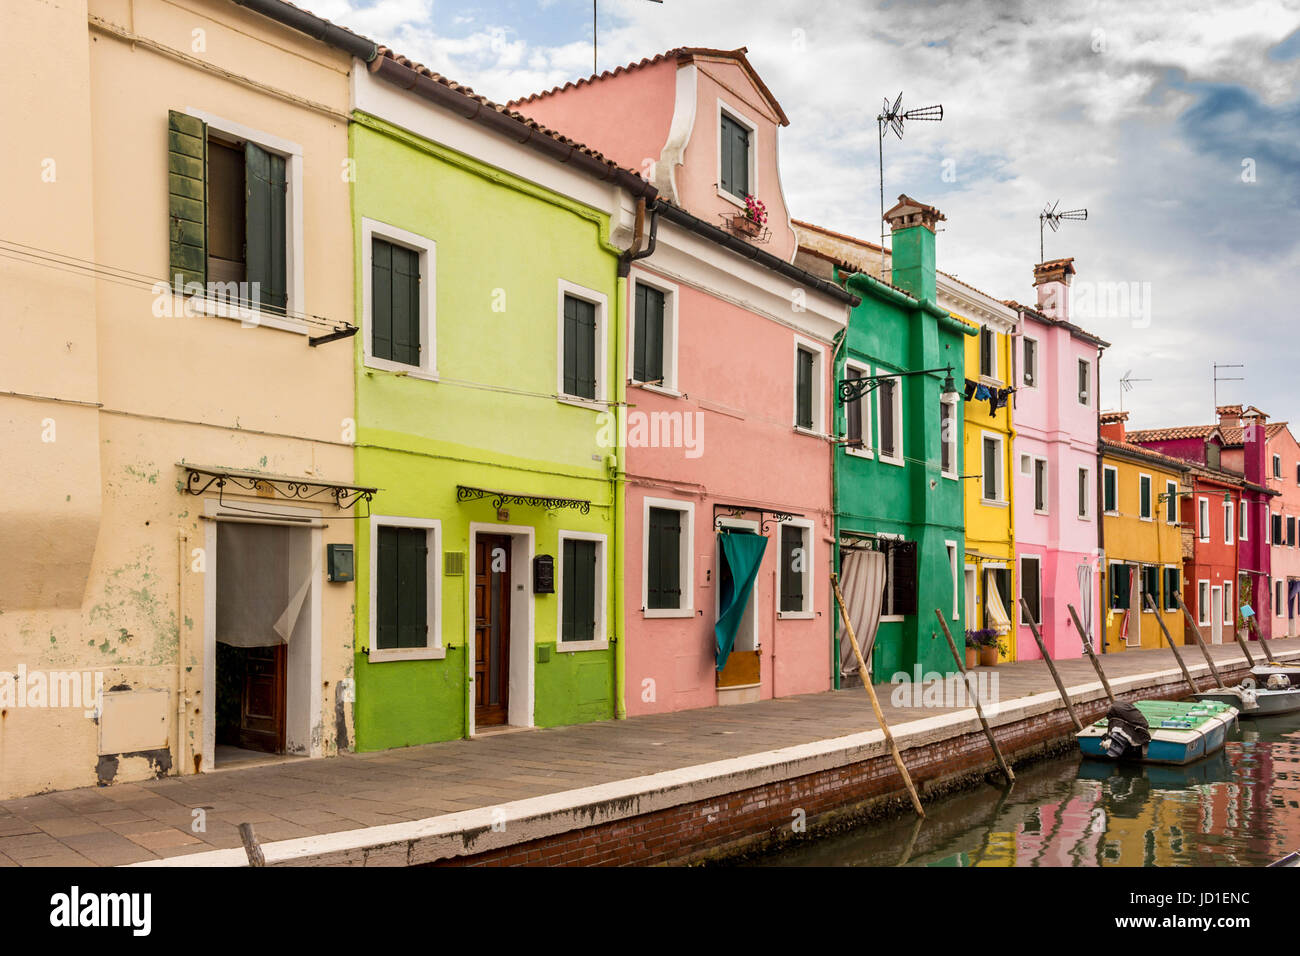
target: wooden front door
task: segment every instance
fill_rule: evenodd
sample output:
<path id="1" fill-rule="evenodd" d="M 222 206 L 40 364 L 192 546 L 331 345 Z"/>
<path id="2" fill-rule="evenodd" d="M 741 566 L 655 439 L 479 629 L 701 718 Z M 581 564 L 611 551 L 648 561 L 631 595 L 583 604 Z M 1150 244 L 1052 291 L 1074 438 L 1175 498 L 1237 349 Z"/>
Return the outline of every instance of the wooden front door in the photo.
<path id="1" fill-rule="evenodd" d="M 249 648 L 244 651 L 243 689 L 241 694 L 238 745 L 243 748 L 273 753 L 283 753 L 285 749 L 285 699 L 287 646 L 282 643 L 273 646 Z"/>
<path id="2" fill-rule="evenodd" d="M 511 587 L 511 537 L 503 535 L 482 535 L 477 538 L 475 561 L 475 722 L 477 727 L 506 724 L 508 720 L 510 611 Z"/>

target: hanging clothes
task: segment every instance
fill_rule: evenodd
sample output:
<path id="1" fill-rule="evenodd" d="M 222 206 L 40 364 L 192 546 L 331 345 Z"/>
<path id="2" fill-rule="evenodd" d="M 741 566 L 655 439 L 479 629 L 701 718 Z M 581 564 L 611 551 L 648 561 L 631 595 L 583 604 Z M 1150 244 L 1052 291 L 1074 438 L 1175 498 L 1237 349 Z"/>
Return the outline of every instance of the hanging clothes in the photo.
<path id="1" fill-rule="evenodd" d="M 978 389 L 982 387 L 979 383 L 970 379 L 965 379 L 964 386 L 964 399 L 968 402 L 972 401 L 975 396 Z"/>
<path id="2" fill-rule="evenodd" d="M 716 670 L 722 671 L 733 648 L 736 635 L 748 604 L 768 541 L 767 537 L 752 532 L 732 530 L 717 533 L 721 565 L 719 577 L 719 615 L 715 627 L 716 655 Z"/>
<path id="3" fill-rule="evenodd" d="M 1002 389 L 989 389 L 988 399 L 990 404 L 990 414 L 995 415 L 999 409 L 1006 406 L 1009 396 L 1015 390 L 1012 388 L 1006 388 Z"/>

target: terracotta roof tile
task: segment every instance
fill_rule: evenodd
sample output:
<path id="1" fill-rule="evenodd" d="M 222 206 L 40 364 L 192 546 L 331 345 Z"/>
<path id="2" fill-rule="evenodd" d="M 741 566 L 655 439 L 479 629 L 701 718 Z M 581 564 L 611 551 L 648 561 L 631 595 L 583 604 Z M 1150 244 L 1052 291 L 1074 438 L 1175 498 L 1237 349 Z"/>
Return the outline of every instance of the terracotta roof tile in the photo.
<path id="1" fill-rule="evenodd" d="M 1108 449 L 1121 451 L 1153 461 L 1161 463 L 1180 471 L 1186 471 L 1191 470 L 1193 464 L 1181 459 L 1167 455 L 1128 441 L 1123 442 L 1102 438 L 1100 444 L 1104 453 Z"/>

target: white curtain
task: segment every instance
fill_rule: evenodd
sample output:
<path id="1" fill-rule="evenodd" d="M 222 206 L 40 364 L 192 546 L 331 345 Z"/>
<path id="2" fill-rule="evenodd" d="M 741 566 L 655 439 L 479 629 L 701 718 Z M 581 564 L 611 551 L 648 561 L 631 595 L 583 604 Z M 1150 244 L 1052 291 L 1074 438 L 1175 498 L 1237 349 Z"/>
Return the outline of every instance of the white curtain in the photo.
<path id="1" fill-rule="evenodd" d="M 845 552 L 841 564 L 840 584 L 846 608 L 865 661 L 871 667 L 871 656 L 882 610 L 886 573 L 885 554 L 877 551 L 856 550 Z M 840 674 L 848 677 L 858 671 L 858 664 L 845 625 L 841 622 L 838 636 L 840 652 Z"/>
<path id="2" fill-rule="evenodd" d="M 990 570 L 986 572 L 986 626 L 994 630 L 1001 635 L 1010 633 L 1011 623 L 997 586 L 995 572 Z"/>
<path id="3" fill-rule="evenodd" d="M 1078 564 L 1076 570 L 1080 603 L 1078 608 L 1080 620 L 1089 638 L 1093 637 L 1093 615 L 1095 602 L 1093 598 L 1093 576 L 1091 564 Z"/>
<path id="4" fill-rule="evenodd" d="M 304 606 L 311 584 L 310 570 L 298 580 L 290 576 L 291 547 L 297 536 L 309 533 L 304 530 L 285 526 L 227 523 L 222 522 L 217 529 L 216 638 L 218 642 L 243 648 L 269 646 L 288 642 Z"/>

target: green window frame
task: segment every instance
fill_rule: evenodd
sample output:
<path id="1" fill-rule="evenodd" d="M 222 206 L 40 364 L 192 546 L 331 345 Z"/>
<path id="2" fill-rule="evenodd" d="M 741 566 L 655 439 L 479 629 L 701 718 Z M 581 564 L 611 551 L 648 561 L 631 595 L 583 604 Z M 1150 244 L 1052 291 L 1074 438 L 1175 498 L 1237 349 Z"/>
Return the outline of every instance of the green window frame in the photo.
<path id="1" fill-rule="evenodd" d="M 1165 567 L 1163 571 L 1163 609 L 1170 611 L 1175 611 L 1179 610 L 1176 594 L 1181 592 L 1181 583 L 1180 570 L 1175 567 Z"/>
<path id="2" fill-rule="evenodd" d="M 1118 470 L 1109 466 L 1103 466 L 1103 509 L 1107 514 L 1118 512 Z"/>
<path id="3" fill-rule="evenodd" d="M 371 242 L 371 354 L 375 358 L 418 367 L 421 361 L 421 273 L 420 252 L 373 235 Z"/>
<path id="4" fill-rule="evenodd" d="M 563 390 L 566 395 L 592 400 L 596 399 L 597 356 L 596 352 L 597 334 L 597 304 L 567 293 L 563 296 Z"/>
<path id="5" fill-rule="evenodd" d="M 428 643 L 429 531 L 423 528 L 382 525 L 376 529 L 377 552 L 375 568 L 376 593 L 375 649 L 392 650 L 427 647 Z"/>
<path id="6" fill-rule="evenodd" d="M 638 282 L 635 288 L 635 313 L 633 380 L 639 382 L 652 382 L 665 385 L 664 355 L 666 294 L 660 289 Z"/>
<path id="7" fill-rule="evenodd" d="M 814 426 L 813 409 L 813 380 L 814 354 L 809 350 L 799 347 L 796 351 L 796 423 L 798 427 L 811 430 Z"/>
<path id="8" fill-rule="evenodd" d="M 562 643 L 597 641 L 596 627 L 598 618 L 597 599 L 600 590 L 598 578 L 598 542 L 590 539 L 564 538 L 562 542 L 561 569 L 562 591 L 562 615 L 560 639 Z"/>
<path id="9" fill-rule="evenodd" d="M 684 511 L 650 506 L 646 525 L 647 543 L 647 609 L 666 610 L 684 609 L 681 559 Z"/>
<path id="10" fill-rule="evenodd" d="M 1141 519 L 1153 519 L 1153 503 L 1152 499 L 1153 485 L 1151 476 L 1139 475 L 1139 515 Z"/>
<path id="11" fill-rule="evenodd" d="M 751 193 L 749 177 L 751 134 L 750 129 L 726 113 L 722 113 L 720 119 L 720 150 L 719 185 L 723 192 L 741 200 Z"/>
<path id="12" fill-rule="evenodd" d="M 1150 594 L 1155 607 L 1159 607 L 1161 603 L 1160 584 L 1160 569 L 1154 565 L 1142 565 L 1140 575 L 1142 596 L 1140 600 L 1142 612 L 1150 612 L 1146 602 L 1145 595 Z"/>
<path id="13" fill-rule="evenodd" d="M 1130 578 L 1132 565 L 1123 563 L 1110 563 L 1109 590 L 1110 600 L 1109 607 L 1113 610 L 1125 610 L 1131 607 L 1131 595 Z"/>

